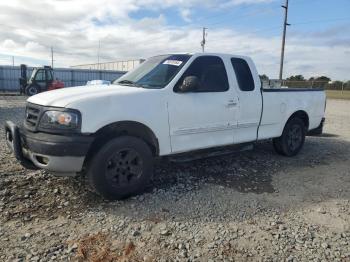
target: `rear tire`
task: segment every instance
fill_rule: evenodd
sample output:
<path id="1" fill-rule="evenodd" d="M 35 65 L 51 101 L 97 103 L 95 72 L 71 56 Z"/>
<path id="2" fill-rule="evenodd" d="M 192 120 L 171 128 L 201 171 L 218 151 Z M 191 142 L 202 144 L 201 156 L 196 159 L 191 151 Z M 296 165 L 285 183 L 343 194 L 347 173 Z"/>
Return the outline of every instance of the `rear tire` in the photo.
<path id="1" fill-rule="evenodd" d="M 25 90 L 25 94 L 28 96 L 32 96 L 37 94 L 40 93 L 40 87 L 35 85 L 30 85 L 26 87 Z"/>
<path id="2" fill-rule="evenodd" d="M 125 136 L 111 139 L 103 146 L 99 150 L 91 160 L 87 172 L 87 177 L 90 188 L 91 187 L 100 195 L 110 200 L 119 200 L 140 193 L 144 190 L 153 174 L 153 156 L 150 148 L 143 140 L 129 136 Z"/>
<path id="3" fill-rule="evenodd" d="M 282 135 L 278 138 L 273 139 L 273 144 L 276 151 L 278 153 L 289 157 L 297 155 L 304 145 L 306 133 L 306 128 L 304 122 L 300 118 L 296 117 L 289 120 L 285 126 Z"/>

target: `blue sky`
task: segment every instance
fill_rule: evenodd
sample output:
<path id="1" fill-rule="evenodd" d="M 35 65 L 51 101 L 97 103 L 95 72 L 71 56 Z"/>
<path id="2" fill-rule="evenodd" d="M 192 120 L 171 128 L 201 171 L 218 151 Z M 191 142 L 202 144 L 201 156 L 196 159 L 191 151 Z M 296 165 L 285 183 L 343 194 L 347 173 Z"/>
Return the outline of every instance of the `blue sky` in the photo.
<path id="1" fill-rule="evenodd" d="M 226 8 L 200 7 L 191 8 L 190 21 L 184 21 L 180 13 L 172 7 L 164 10 L 162 13 L 166 16 L 168 24 L 174 26 L 181 26 L 196 25 L 200 27 L 205 26 L 213 30 L 224 27 L 229 28 L 233 27 L 248 32 L 254 32 L 262 29 L 262 34 L 276 35 L 280 35 L 281 31 L 279 27 L 282 22 L 284 13 L 281 7 L 284 2 L 283 0 L 271 1 L 254 4 L 231 5 Z M 328 0 L 289 0 L 289 21 L 293 26 L 290 27 L 290 32 L 307 32 L 320 31 L 343 24 L 350 25 L 350 0 L 338 0 L 334 1 Z M 130 13 L 130 17 L 137 19 L 148 17 L 158 18 L 159 14 L 158 10 L 148 10 L 143 9 Z"/>
<path id="2" fill-rule="evenodd" d="M 208 28 L 207 42 L 206 48 L 208 52 L 224 52 L 252 56 L 256 63 L 260 73 L 265 73 L 273 78 L 277 76 L 279 61 L 283 15 L 282 5 L 285 0 L 186 0 L 103 0 L 99 1 L 85 0 L 83 6 L 81 0 L 69 0 L 65 1 L 55 0 L 14 0 L 0 3 L 1 12 L 0 17 L 0 64 L 10 64 L 12 60 L 11 56 L 15 56 L 15 64 L 24 63 L 35 65 L 49 64 L 51 45 L 54 49 L 56 66 L 65 67 L 70 65 L 97 62 L 98 42 L 101 42 L 100 61 L 109 61 L 133 58 L 145 58 L 159 53 L 180 52 L 200 52 L 201 28 L 204 26 Z M 316 75 L 328 75 L 335 79 L 350 79 L 348 62 L 350 58 L 350 0 L 290 0 L 289 18 L 288 22 L 292 24 L 288 29 L 287 36 L 285 75 L 304 74 L 308 77 Z"/>

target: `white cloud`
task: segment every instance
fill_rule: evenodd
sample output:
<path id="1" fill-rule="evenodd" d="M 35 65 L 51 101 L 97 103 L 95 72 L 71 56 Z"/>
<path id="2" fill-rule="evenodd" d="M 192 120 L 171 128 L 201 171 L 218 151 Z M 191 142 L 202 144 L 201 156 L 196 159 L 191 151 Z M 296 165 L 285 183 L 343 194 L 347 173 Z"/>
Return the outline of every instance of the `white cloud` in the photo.
<path id="1" fill-rule="evenodd" d="M 3 47 L 7 48 L 8 49 L 14 49 L 16 48 L 16 44 L 13 40 L 9 39 L 6 39 L 3 43 Z"/>
<path id="2" fill-rule="evenodd" d="M 200 52 L 201 30 L 198 26 L 191 26 L 190 20 L 193 8 L 198 5 L 212 8 L 218 6 L 219 0 L 166 0 L 162 1 L 156 0 L 87 0 L 83 1 L 79 0 L 12 0 L 0 2 L 0 54 L 30 57 L 49 62 L 50 56 L 50 47 L 54 46 L 56 65 L 63 66 L 86 63 L 93 63 L 97 61 L 98 42 L 101 41 L 101 61 L 108 61 L 131 58 L 145 58 L 159 53 L 182 52 Z M 286 62 L 285 69 L 286 75 L 297 74 L 303 74 L 308 77 L 314 75 L 323 74 L 340 79 L 348 77 L 350 54 L 350 49 L 345 40 L 343 45 L 327 33 L 327 41 L 323 41 L 319 36 L 309 35 L 288 35 L 286 50 Z M 217 28 L 208 30 L 206 50 L 212 52 L 225 52 L 252 56 L 256 62 L 260 73 L 265 73 L 272 77 L 277 77 L 281 42 L 280 37 L 266 37 L 239 31 L 232 29 Z M 188 26 L 180 27 L 170 25 L 163 13 L 164 8 L 171 8 L 178 12 L 185 21 L 189 22 Z M 144 9 L 145 7 L 159 14 L 155 18 L 131 19 L 130 13 Z M 266 2 L 271 0 L 234 0 L 227 2 L 233 5 Z"/>
<path id="3" fill-rule="evenodd" d="M 255 4 L 270 3 L 275 1 L 277 0 L 229 0 L 231 1 L 226 1 L 222 3 L 219 4 L 219 8 L 226 8 L 234 6 L 243 5 Z"/>
<path id="4" fill-rule="evenodd" d="M 185 22 L 190 22 L 192 21 L 191 16 L 191 11 L 188 9 L 184 9 L 180 10 L 180 12 L 181 16 Z"/>

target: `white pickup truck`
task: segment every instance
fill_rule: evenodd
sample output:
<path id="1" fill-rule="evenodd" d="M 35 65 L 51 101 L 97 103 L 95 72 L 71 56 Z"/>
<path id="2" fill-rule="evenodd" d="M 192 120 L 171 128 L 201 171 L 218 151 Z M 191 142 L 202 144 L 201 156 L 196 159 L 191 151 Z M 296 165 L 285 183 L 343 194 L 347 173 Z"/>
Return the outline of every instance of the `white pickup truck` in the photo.
<path id="1" fill-rule="evenodd" d="M 325 109 L 325 91 L 318 89 L 263 89 L 256 69 L 252 60 L 247 57 L 224 54 L 198 53 L 200 54 L 171 54 L 152 57 L 135 69 L 116 80 L 109 86 L 77 87 L 46 92 L 30 97 L 27 101 L 24 124 L 20 128 L 8 120 L 5 125 L 7 144 L 13 151 L 16 157 L 25 167 L 46 169 L 57 175 L 83 174 L 94 189 L 100 194 L 109 199 L 120 199 L 141 192 L 152 176 L 154 159 L 165 156 L 173 157 L 194 155 L 199 152 L 219 152 L 228 146 L 252 143 L 259 140 L 272 139 L 274 147 L 278 153 L 287 156 L 294 156 L 301 150 L 307 133 L 322 134 Z"/>

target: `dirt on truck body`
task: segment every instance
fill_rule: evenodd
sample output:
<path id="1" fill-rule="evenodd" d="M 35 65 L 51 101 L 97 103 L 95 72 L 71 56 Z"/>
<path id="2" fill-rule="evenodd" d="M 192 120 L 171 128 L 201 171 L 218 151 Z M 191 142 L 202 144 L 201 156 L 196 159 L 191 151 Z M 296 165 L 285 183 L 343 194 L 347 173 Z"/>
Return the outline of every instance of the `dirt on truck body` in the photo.
<path id="1" fill-rule="evenodd" d="M 152 183 L 145 194 L 122 201 L 109 202 L 86 191 L 79 179 L 55 177 L 43 171 L 30 171 L 23 168 L 6 147 L 4 136 L 0 137 L 0 261 L 46 261 L 55 259 L 59 261 L 75 260 L 86 261 L 279 261 L 350 261 L 350 255 L 350 110 L 350 100 L 329 100 L 327 104 L 326 119 L 323 136 L 308 138 L 302 152 L 294 158 L 287 158 L 277 155 L 268 141 L 257 143 L 255 150 L 183 163 L 159 162 Z M 0 123 L 10 118 L 19 124 L 23 121 L 25 102 L 22 97 L 0 97 Z M 3 124 L 0 131 L 4 133 Z"/>

